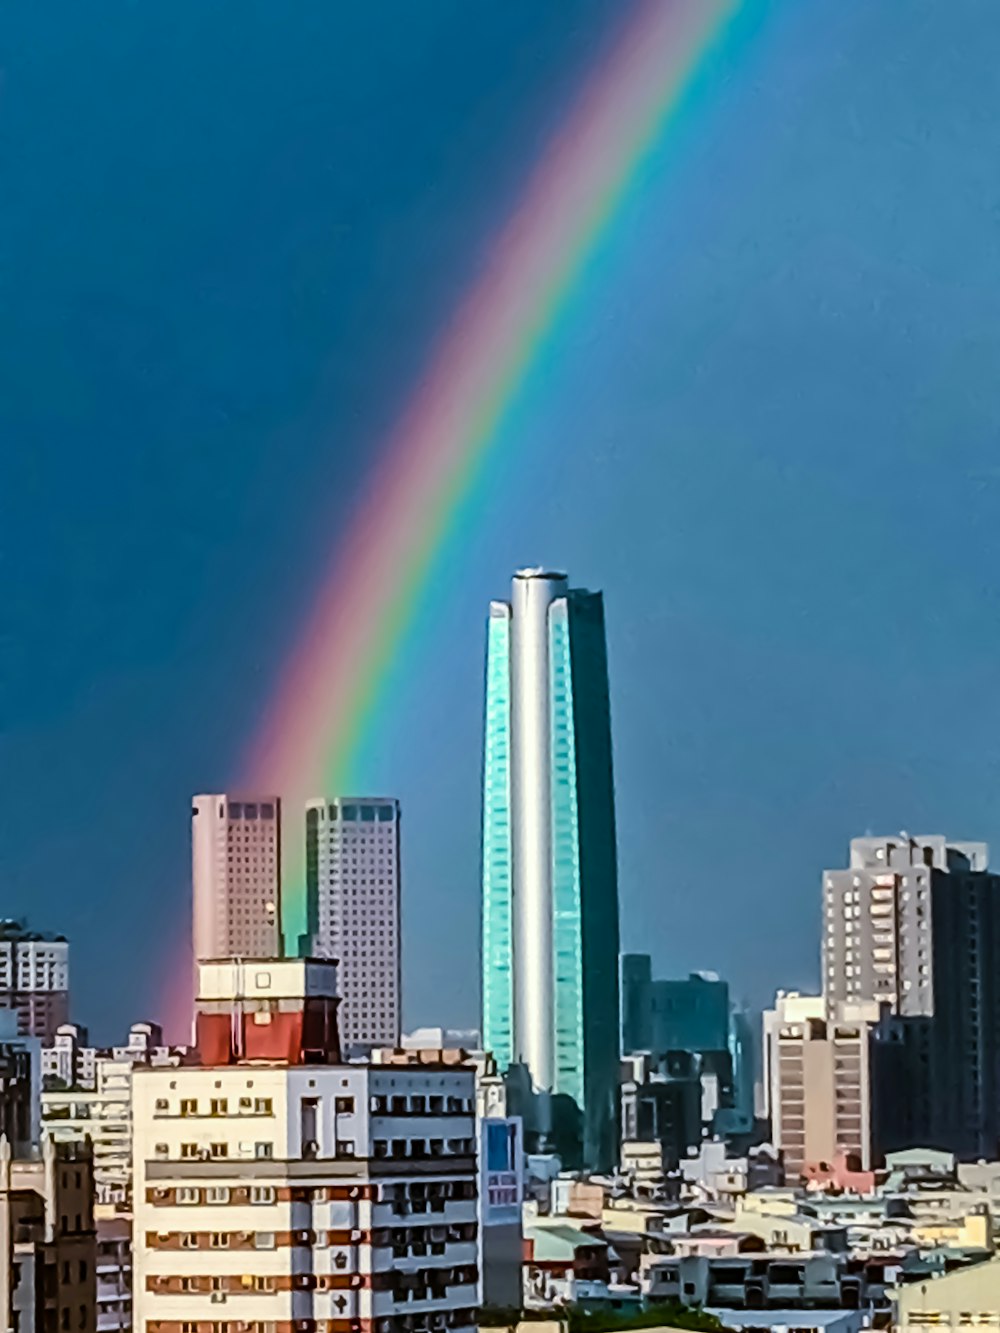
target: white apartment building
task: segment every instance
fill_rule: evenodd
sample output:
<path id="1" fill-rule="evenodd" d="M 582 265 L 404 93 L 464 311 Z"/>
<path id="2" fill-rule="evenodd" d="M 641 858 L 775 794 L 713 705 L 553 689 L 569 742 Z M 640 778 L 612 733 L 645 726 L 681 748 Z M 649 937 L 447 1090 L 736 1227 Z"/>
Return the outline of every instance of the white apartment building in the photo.
<path id="1" fill-rule="evenodd" d="M 398 1333 L 474 1326 L 479 1296 L 474 1070 L 469 1066 L 400 1055 L 400 1064 L 365 1066 L 340 1063 L 336 965 L 322 960 L 225 960 L 200 966 L 196 1024 L 199 1065 L 135 1069 L 133 1088 L 134 1138 L 134 1320 L 143 1333 Z"/>
<path id="2" fill-rule="evenodd" d="M 181 1058 L 180 1050 L 152 1043 L 159 1033 L 153 1024 L 135 1024 L 131 1030 L 128 1044 L 105 1053 L 93 1048 L 65 1044 L 43 1051 L 43 1056 L 56 1056 L 63 1072 L 55 1077 L 64 1084 L 76 1071 L 74 1084 L 64 1087 L 50 1085 L 41 1092 L 42 1119 L 47 1132 L 57 1142 L 81 1142 L 89 1137 L 93 1145 L 96 1203 L 128 1208 L 131 1201 L 132 1159 L 132 1117 L 131 1096 L 133 1067 L 137 1064 L 176 1066 Z"/>
<path id="3" fill-rule="evenodd" d="M 97 1086 L 97 1068 L 99 1060 L 108 1059 L 130 1063 L 177 1064 L 185 1048 L 168 1046 L 163 1043 L 161 1030 L 157 1024 L 142 1022 L 131 1025 L 126 1045 L 106 1048 L 88 1045 L 86 1029 L 74 1024 L 62 1024 L 41 1051 L 41 1070 L 43 1079 L 50 1088 L 61 1085 L 66 1088 L 93 1089 Z"/>
<path id="4" fill-rule="evenodd" d="M 465 1067 L 249 1066 L 135 1070 L 135 1138 L 134 1311 L 142 1333 L 212 1333 L 221 1328 L 244 1333 L 342 1333 L 474 1327 L 478 1278 L 474 1073 Z"/>
<path id="5" fill-rule="evenodd" d="M 217 794 L 195 796 L 192 807 L 193 935 L 194 958 L 199 961 L 227 957 L 278 957 L 282 954 L 280 889 L 281 873 L 281 807 L 276 796 L 235 796 Z"/>
<path id="6" fill-rule="evenodd" d="M 313 955 L 338 961 L 342 993 L 340 1011 L 341 1037 L 347 1052 L 399 1044 L 401 1025 L 400 849 L 400 803 L 390 798 L 347 798 L 311 799 L 306 808 L 307 887 Z"/>
<path id="7" fill-rule="evenodd" d="M 50 1086 L 57 1083 L 66 1087 L 93 1088 L 96 1078 L 96 1064 L 101 1052 L 96 1048 L 88 1045 L 86 1029 L 70 1022 L 59 1026 L 41 1050 L 41 1067 L 42 1077 Z"/>
<path id="8" fill-rule="evenodd" d="M 45 1090 L 42 1094 L 42 1121 L 46 1131 L 55 1142 L 82 1142 L 89 1137 L 93 1147 L 95 1196 L 97 1203 L 126 1205 L 130 1196 L 131 1173 L 131 1064 L 100 1058 L 96 1063 L 96 1086 L 91 1089 Z"/>

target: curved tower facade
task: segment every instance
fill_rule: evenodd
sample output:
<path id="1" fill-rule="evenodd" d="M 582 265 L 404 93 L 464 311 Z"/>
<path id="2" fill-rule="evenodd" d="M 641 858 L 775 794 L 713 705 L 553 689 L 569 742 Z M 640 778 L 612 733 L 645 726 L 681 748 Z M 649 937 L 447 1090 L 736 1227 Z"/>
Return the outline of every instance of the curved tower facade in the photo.
<path id="1" fill-rule="evenodd" d="M 566 575 L 530 568 L 514 575 L 511 601 L 491 604 L 488 633 L 483 818 L 483 1039 L 502 1067 L 522 1066 L 531 1082 L 532 1104 L 526 1117 L 537 1141 L 555 1148 L 567 1165 L 606 1170 L 618 1160 L 618 919 L 614 801 L 606 644 L 602 595 L 570 588 Z"/>

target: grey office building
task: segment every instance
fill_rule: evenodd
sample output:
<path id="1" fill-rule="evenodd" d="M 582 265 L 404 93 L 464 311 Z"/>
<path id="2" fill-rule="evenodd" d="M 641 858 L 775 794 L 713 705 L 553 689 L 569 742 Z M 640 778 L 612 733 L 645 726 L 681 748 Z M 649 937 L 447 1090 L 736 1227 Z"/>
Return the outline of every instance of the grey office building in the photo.
<path id="1" fill-rule="evenodd" d="M 941 836 L 853 839 L 848 869 L 825 872 L 823 951 L 824 994 L 831 1017 L 845 1004 L 860 1012 L 866 1006 L 873 1021 L 873 1135 L 881 1149 L 927 1144 L 947 1149 L 964 1158 L 996 1157 L 1000 1135 L 1000 877 L 988 871 L 988 849 L 985 843 L 953 843 Z"/>
<path id="2" fill-rule="evenodd" d="M 341 1000 L 339 1015 L 341 1039 L 347 1054 L 364 1054 L 374 1048 L 398 1046 L 401 1031 L 400 808 L 397 799 L 380 797 L 333 797 L 311 799 L 306 806 L 306 872 L 309 933 L 305 950 L 317 957 L 337 960 Z"/>

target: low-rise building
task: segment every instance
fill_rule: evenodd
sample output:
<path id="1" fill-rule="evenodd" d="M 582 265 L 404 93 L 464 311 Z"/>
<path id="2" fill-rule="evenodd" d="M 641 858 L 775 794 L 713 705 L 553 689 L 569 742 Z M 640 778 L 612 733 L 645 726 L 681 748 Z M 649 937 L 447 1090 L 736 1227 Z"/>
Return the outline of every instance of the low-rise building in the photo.
<path id="1" fill-rule="evenodd" d="M 705 1140 L 696 1153 L 690 1153 L 680 1164 L 680 1175 L 684 1186 L 693 1196 L 711 1200 L 730 1200 L 760 1189 L 780 1187 L 784 1184 L 784 1170 L 779 1154 L 768 1144 L 759 1145 L 748 1150 L 746 1154 L 734 1156 L 730 1154 L 726 1144 L 720 1140 Z"/>
<path id="2" fill-rule="evenodd" d="M 604 1239 L 560 1219 L 550 1223 L 539 1220 L 525 1230 L 524 1300 L 526 1305 L 541 1308 L 578 1303 L 585 1298 L 606 1297 L 610 1278 L 608 1244 Z"/>
<path id="3" fill-rule="evenodd" d="M 1000 1327 L 1000 1259 L 995 1259 L 945 1272 L 931 1280 L 920 1280 L 898 1286 L 891 1294 L 895 1307 L 894 1328 L 900 1333 L 932 1328 L 954 1329 L 976 1327 Z"/>
<path id="4" fill-rule="evenodd" d="M 944 1248 L 962 1250 L 981 1250 L 987 1253 L 992 1253 L 994 1246 L 992 1219 L 987 1208 L 983 1207 L 975 1211 L 954 1217 L 923 1218 L 915 1221 L 911 1229 L 911 1239 L 921 1249 Z"/>
<path id="5" fill-rule="evenodd" d="M 888 1310 L 885 1265 L 862 1264 L 844 1255 L 831 1254 L 789 1255 L 767 1254 L 743 1254 L 736 1256 L 703 1255 L 664 1258 L 647 1268 L 644 1278 L 644 1293 L 651 1304 L 666 1303 L 723 1310 L 846 1309 Z"/>
<path id="6" fill-rule="evenodd" d="M 822 1250 L 845 1254 L 848 1249 L 846 1229 L 842 1226 L 826 1224 L 811 1213 L 788 1208 L 786 1199 L 779 1197 L 767 1201 L 760 1193 L 737 1200 L 732 1226 L 734 1230 L 759 1237 L 768 1249 L 791 1253 L 807 1253 Z"/>

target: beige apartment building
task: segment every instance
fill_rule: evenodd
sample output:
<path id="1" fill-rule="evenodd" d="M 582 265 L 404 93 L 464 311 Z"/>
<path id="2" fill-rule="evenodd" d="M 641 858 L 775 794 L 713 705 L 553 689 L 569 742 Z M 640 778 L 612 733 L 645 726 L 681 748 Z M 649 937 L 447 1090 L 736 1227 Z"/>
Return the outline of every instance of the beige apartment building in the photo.
<path id="1" fill-rule="evenodd" d="M 856 1155 L 863 1170 L 871 1165 L 871 1148 L 869 1035 L 871 1014 L 844 1005 L 834 1019 L 806 1018 L 781 1024 L 776 1033 L 776 1099 L 772 1114 L 772 1138 L 784 1157 L 786 1180 L 795 1181 L 809 1164 L 832 1163 L 839 1154 Z"/>
<path id="2" fill-rule="evenodd" d="M 192 808 L 193 927 L 193 953 L 196 961 L 228 957 L 280 957 L 282 952 L 281 917 L 281 801 L 275 796 L 215 794 L 194 796 Z"/>

